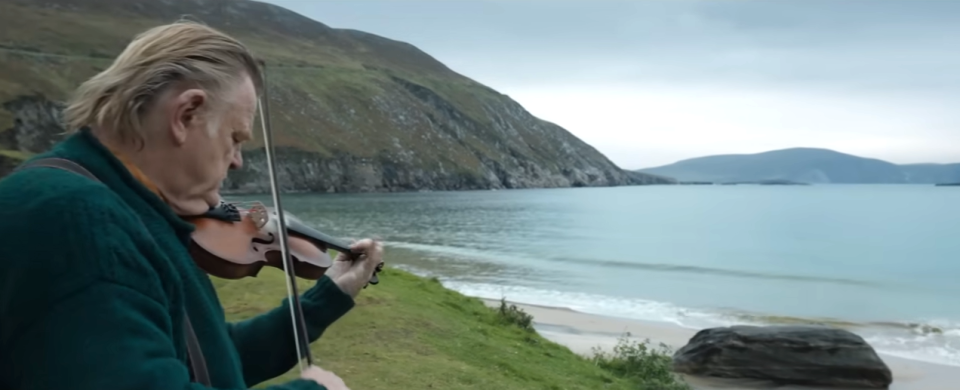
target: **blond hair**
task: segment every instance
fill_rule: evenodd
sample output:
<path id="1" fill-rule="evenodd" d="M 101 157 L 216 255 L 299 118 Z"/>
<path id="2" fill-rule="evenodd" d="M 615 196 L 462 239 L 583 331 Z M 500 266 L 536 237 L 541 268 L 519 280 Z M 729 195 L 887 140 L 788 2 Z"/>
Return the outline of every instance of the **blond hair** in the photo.
<path id="1" fill-rule="evenodd" d="M 83 83 L 75 92 L 64 111 L 64 121 L 69 132 L 85 126 L 95 125 L 121 140 L 143 140 L 142 117 L 155 98 L 176 83 L 184 83 L 207 90 L 214 102 L 222 102 L 222 95 L 227 88 L 237 85 L 244 75 L 251 77 L 255 87 L 259 91 L 262 84 L 257 61 L 241 42 L 219 31 L 200 23 L 183 19 L 174 23 L 152 28 L 138 35 L 115 60 L 111 66 Z"/>

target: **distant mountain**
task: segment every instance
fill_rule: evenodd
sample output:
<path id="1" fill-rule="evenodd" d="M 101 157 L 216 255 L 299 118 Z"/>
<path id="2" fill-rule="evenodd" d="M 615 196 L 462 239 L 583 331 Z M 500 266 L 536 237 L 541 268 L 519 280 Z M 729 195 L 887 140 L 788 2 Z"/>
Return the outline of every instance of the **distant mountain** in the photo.
<path id="1" fill-rule="evenodd" d="M 825 149 L 809 148 L 791 148 L 752 154 L 737 154 L 709 156 L 684 160 L 668 165 L 636 170 L 639 172 L 670 177 L 680 181 L 721 182 L 747 182 L 767 180 L 785 180 L 808 183 L 835 183 L 858 184 L 902 183 L 931 184 L 953 182 L 960 182 L 960 164 L 917 164 L 899 165 L 881 160 L 856 156 Z"/>

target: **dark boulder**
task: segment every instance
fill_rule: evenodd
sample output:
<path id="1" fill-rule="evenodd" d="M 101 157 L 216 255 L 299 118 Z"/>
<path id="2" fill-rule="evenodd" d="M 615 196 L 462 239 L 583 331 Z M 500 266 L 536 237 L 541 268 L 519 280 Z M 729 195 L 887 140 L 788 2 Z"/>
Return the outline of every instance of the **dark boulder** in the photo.
<path id="1" fill-rule="evenodd" d="M 696 334 L 688 343 L 673 355 L 673 370 L 679 373 L 700 376 L 728 378 L 768 380 L 779 385 L 796 385 L 859 388 L 888 388 L 892 381 L 892 372 L 872 348 L 861 337 L 846 330 L 817 326 L 735 326 L 731 327 L 704 329 Z"/>

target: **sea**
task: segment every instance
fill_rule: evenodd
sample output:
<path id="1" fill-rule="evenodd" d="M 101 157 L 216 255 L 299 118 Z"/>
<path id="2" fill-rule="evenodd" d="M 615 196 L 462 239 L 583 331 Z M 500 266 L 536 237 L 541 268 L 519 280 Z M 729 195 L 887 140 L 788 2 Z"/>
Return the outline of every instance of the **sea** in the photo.
<path id="1" fill-rule="evenodd" d="M 325 233 L 354 238 L 375 237 L 385 240 L 388 265 L 439 279 L 446 286 L 470 296 L 565 308 L 598 315 L 668 323 L 692 329 L 739 324 L 827 324 L 843 327 L 864 337 L 878 352 L 926 362 L 960 366 L 960 188 L 913 185 L 815 185 L 807 186 L 739 185 L 711 186 L 689 185 L 448 192 L 282 195 L 284 209 Z M 271 204 L 267 195 L 236 197 L 230 200 L 259 200 Z"/>

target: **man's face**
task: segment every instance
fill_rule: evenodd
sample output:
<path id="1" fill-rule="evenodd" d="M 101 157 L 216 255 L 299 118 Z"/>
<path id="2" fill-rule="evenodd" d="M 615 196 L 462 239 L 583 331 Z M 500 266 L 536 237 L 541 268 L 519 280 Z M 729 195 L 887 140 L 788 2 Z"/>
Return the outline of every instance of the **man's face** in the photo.
<path id="1" fill-rule="evenodd" d="M 207 95 L 192 96 L 188 90 L 180 96 L 181 108 L 172 126 L 175 145 L 169 167 L 180 177 L 170 177 L 169 181 L 177 184 L 166 189 L 165 196 L 173 208 L 182 215 L 196 215 L 204 212 L 210 207 L 218 204 L 220 187 L 230 169 L 236 169 L 242 166 L 241 145 L 252 138 L 253 120 L 256 112 L 257 102 L 255 88 L 249 78 L 244 78 L 242 85 L 226 90 L 222 98 L 214 102 Z"/>

